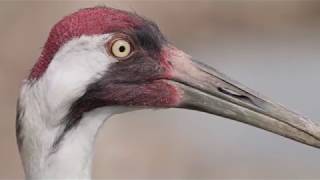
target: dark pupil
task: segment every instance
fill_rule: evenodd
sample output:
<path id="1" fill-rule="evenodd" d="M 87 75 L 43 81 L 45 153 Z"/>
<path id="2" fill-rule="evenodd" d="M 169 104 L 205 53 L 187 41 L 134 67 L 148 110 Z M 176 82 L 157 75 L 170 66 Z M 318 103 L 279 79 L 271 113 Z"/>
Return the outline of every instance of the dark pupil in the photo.
<path id="1" fill-rule="evenodd" d="M 125 47 L 124 46 L 120 46 L 119 49 L 120 52 L 124 52 L 125 51 Z"/>

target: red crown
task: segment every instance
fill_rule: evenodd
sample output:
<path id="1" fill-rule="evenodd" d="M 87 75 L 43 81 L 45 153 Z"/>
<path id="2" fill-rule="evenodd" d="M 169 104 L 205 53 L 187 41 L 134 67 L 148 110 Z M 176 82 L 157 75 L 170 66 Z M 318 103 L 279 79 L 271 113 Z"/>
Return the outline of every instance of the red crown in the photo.
<path id="1" fill-rule="evenodd" d="M 137 15 L 132 13 L 111 8 L 103 7 L 97 7 L 91 8 L 82 9 L 70 15 L 65 17 L 56 24 L 52 28 L 46 43 L 38 60 L 32 69 L 28 79 L 36 79 L 40 78 L 47 68 L 52 59 L 59 49 L 61 47 L 67 42 L 74 38 L 80 37 L 82 35 L 89 35 L 102 34 L 118 30 L 133 28 L 143 24 L 143 19 Z"/>

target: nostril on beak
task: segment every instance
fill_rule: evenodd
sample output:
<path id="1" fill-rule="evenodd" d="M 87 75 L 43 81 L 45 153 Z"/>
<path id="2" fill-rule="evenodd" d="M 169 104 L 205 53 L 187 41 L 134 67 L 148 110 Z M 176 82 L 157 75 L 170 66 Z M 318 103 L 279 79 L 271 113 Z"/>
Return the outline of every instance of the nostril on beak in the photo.
<path id="1" fill-rule="evenodd" d="M 249 97 L 245 95 L 239 93 L 235 91 L 225 87 L 217 87 L 218 91 L 224 94 L 232 97 L 242 101 L 260 108 L 260 106 L 256 103 Z"/>

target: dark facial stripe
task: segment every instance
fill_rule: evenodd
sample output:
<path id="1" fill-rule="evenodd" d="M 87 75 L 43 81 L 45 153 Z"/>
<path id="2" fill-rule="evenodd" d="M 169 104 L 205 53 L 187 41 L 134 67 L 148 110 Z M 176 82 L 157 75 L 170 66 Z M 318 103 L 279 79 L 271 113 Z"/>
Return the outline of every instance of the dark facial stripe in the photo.
<path id="1" fill-rule="evenodd" d="M 151 21 L 146 20 L 144 26 L 140 26 L 134 30 L 133 35 L 137 40 L 139 44 L 139 46 L 143 48 L 143 49 L 151 54 L 158 53 L 160 53 L 162 47 L 167 41 L 163 35 L 160 31 L 157 25 Z"/>
<path id="2" fill-rule="evenodd" d="M 170 85 L 159 82 L 154 83 L 153 81 L 162 78 L 165 73 L 165 69 L 161 61 L 161 50 L 166 41 L 159 29 L 153 22 L 146 20 L 144 24 L 135 28 L 128 29 L 125 31 L 120 30 L 119 32 L 125 33 L 132 38 L 137 48 L 135 54 L 128 59 L 121 61 L 110 66 L 104 76 L 100 79 L 88 86 L 85 94 L 72 104 L 68 114 L 62 121 L 64 128 L 63 132 L 58 137 L 53 145 L 53 149 L 56 149 L 63 138 L 68 132 L 78 125 L 82 118 L 83 114 L 99 107 L 106 106 L 123 105 L 128 106 L 132 105 L 137 106 L 164 106 L 175 103 L 175 99 L 170 99 L 170 93 L 175 94 L 175 90 Z"/>
<path id="3" fill-rule="evenodd" d="M 21 106 L 19 102 L 19 100 L 17 101 L 16 116 L 16 139 L 18 146 L 20 152 L 21 150 L 21 149 L 23 142 L 23 137 L 21 133 L 22 129 L 22 120 L 24 116 L 25 112 L 23 108 Z"/>

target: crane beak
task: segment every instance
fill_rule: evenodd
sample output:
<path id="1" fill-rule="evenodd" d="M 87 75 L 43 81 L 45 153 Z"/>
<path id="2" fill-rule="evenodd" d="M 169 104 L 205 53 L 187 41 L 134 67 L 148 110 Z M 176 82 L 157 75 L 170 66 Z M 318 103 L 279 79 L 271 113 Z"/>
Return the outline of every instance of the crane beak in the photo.
<path id="1" fill-rule="evenodd" d="M 182 101 L 179 106 L 179 108 L 185 108 L 204 112 L 220 116 L 248 124 L 277 134 L 314 147 L 320 148 L 320 126 L 314 122 L 295 113 L 288 110 L 282 106 L 273 102 L 253 91 L 230 79 L 223 74 L 208 66 L 190 59 L 192 58 L 179 50 L 172 50 L 173 52 L 169 57 L 173 73 L 171 81 L 176 87 L 182 91 Z"/>

